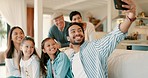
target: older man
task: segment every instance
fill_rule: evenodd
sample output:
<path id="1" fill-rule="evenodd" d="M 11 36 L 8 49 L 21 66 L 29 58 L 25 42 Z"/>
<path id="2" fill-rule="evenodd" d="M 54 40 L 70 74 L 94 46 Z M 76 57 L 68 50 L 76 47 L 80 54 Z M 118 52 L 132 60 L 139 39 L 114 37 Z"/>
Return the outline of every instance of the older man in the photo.
<path id="1" fill-rule="evenodd" d="M 60 44 L 61 47 L 68 47 L 69 45 L 69 41 L 67 40 L 67 36 L 66 35 L 67 29 L 69 26 L 69 22 L 65 21 L 64 20 L 63 14 L 60 12 L 56 12 L 52 15 L 52 19 L 54 23 L 54 25 L 50 28 L 48 36 L 49 37 L 56 39 Z"/>

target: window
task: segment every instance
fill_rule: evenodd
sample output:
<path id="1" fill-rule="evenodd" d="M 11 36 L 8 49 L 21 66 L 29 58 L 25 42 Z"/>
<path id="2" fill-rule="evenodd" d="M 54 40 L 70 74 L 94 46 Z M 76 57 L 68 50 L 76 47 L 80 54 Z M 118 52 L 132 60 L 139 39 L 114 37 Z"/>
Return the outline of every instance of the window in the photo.
<path id="1" fill-rule="evenodd" d="M 69 16 L 64 16 L 64 20 L 70 22 L 71 22 L 69 18 Z"/>
<path id="2" fill-rule="evenodd" d="M 48 32 L 51 26 L 52 26 L 51 15 L 45 14 L 43 14 L 43 39 L 47 38 L 48 36 Z"/>
<path id="3" fill-rule="evenodd" d="M 7 40 L 8 32 L 10 28 L 10 27 L 5 21 L 5 19 L 0 16 L 0 52 L 3 51 L 5 51 L 7 47 Z"/>

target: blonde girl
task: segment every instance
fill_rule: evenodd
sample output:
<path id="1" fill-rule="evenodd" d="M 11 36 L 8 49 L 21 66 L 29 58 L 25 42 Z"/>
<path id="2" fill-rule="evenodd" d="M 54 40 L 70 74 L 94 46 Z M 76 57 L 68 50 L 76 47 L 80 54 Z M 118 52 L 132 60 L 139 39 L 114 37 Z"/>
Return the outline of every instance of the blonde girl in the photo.
<path id="1" fill-rule="evenodd" d="M 35 49 L 35 43 L 33 38 L 26 36 L 23 40 L 20 47 L 22 52 L 21 57 L 20 63 L 21 73 L 21 77 L 24 78 L 40 78 L 40 66 L 39 57 Z"/>

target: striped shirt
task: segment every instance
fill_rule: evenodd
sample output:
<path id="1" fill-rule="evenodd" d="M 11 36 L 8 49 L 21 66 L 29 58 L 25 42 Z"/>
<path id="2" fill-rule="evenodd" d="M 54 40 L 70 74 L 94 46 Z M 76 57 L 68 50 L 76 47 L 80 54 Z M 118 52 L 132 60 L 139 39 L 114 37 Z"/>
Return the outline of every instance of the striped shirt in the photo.
<path id="1" fill-rule="evenodd" d="M 88 42 L 86 41 L 81 45 L 80 50 L 80 59 L 82 63 L 84 70 L 88 78 L 108 78 L 107 67 L 107 60 L 109 56 L 113 51 L 116 47 L 119 42 L 125 38 L 126 34 L 122 33 L 119 28 L 118 25 L 114 30 L 101 39 L 95 40 L 91 42 Z"/>

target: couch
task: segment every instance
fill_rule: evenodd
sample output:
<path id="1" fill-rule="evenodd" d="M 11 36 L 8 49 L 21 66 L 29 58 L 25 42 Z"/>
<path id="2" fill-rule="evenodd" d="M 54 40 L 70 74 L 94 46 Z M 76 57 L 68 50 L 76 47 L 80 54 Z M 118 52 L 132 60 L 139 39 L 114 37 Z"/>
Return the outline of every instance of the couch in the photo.
<path id="1" fill-rule="evenodd" d="M 111 78 L 148 78 L 148 51 L 141 51 L 131 50 L 119 49 L 115 49 L 108 59 L 108 77 Z"/>
<path id="2" fill-rule="evenodd" d="M 4 63 L 5 59 L 4 54 L 6 53 L 4 52 L 0 52 L 0 64 Z"/>

